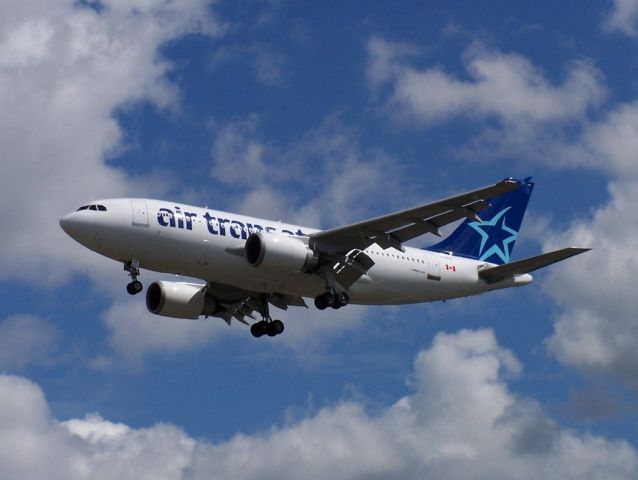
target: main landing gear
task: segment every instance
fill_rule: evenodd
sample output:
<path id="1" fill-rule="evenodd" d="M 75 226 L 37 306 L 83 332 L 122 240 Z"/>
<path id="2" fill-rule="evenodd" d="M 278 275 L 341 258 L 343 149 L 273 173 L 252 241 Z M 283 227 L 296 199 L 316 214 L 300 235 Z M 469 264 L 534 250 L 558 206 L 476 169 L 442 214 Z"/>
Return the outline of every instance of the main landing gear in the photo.
<path id="1" fill-rule="evenodd" d="M 314 298 L 314 303 L 316 308 L 320 310 L 324 310 L 329 307 L 336 309 L 346 306 L 349 302 L 349 298 L 346 292 L 330 290 Z"/>
<path id="2" fill-rule="evenodd" d="M 325 280 L 326 285 L 326 289 L 325 293 L 318 295 L 314 300 L 315 307 L 320 310 L 324 310 L 329 307 L 336 309 L 346 306 L 349 302 L 349 295 L 344 291 L 338 290 L 338 286 L 333 269 L 324 266 L 319 273 L 321 277 Z"/>
<path id="3" fill-rule="evenodd" d="M 283 333 L 284 329 L 284 323 L 280 320 L 273 320 L 268 318 L 260 321 L 252 325 L 250 328 L 251 333 L 254 337 L 258 338 L 264 335 L 269 335 L 267 336 L 273 337 Z"/>
<path id="4" fill-rule="evenodd" d="M 259 307 L 259 311 L 262 317 L 261 321 L 257 322 L 250 327 L 251 334 L 255 337 L 258 338 L 264 335 L 268 335 L 270 337 L 274 337 L 284 332 L 284 323 L 280 320 L 272 320 L 269 313 L 269 307 L 267 295 L 260 295 L 258 299 Z"/>
<path id="5" fill-rule="evenodd" d="M 124 270 L 128 272 L 132 280 L 126 287 L 127 291 L 130 295 L 135 295 L 139 293 L 143 290 L 143 285 L 138 279 L 140 274 L 139 267 L 139 261 L 135 260 L 132 260 L 124 263 Z"/>

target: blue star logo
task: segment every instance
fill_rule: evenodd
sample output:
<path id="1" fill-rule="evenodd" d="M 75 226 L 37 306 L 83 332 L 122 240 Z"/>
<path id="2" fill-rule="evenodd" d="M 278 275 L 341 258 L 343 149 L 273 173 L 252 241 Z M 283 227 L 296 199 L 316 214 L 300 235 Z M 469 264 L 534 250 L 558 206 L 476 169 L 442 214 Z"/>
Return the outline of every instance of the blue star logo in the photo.
<path id="1" fill-rule="evenodd" d="M 494 216 L 490 221 L 472 222 L 468 224 L 482 236 L 479 253 L 481 261 L 488 259 L 491 255 L 497 255 L 504 263 L 508 263 L 510 259 L 511 244 L 518 238 L 518 232 L 506 226 L 505 219 L 505 213 L 512 207 L 507 207 Z M 485 249 L 489 239 L 493 244 Z M 503 232 L 511 234 L 505 238 Z"/>

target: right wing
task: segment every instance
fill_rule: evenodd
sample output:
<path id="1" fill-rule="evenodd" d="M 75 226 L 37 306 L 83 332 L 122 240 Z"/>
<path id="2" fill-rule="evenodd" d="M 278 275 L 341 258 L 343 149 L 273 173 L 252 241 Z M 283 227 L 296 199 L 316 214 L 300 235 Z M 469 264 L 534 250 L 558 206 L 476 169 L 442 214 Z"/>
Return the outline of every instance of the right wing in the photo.
<path id="1" fill-rule="evenodd" d="M 426 233 L 432 233 L 440 236 L 439 228 L 462 218 L 468 217 L 479 220 L 477 213 L 489 207 L 488 199 L 510 192 L 520 187 L 520 183 L 512 179 L 508 178 L 496 184 L 425 205 L 340 227 L 310 234 L 310 240 L 319 251 L 329 254 L 343 254 L 355 249 L 362 250 L 375 243 L 385 249 L 392 247 L 403 250 L 402 243 Z"/>

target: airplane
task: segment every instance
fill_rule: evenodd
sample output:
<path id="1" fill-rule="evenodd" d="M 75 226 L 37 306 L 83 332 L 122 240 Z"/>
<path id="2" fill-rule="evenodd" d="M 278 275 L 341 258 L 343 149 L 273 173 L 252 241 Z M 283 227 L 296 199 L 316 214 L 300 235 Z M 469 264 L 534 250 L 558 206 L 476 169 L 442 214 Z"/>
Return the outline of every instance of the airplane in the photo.
<path id="1" fill-rule="evenodd" d="M 270 316 L 270 304 L 284 310 L 292 306 L 308 307 L 304 298 L 313 298 L 316 309 L 341 308 L 349 304 L 392 305 L 431 302 L 475 295 L 494 290 L 527 285 L 533 280 L 530 272 L 590 250 L 570 247 L 515 261 L 510 259 L 534 185 L 530 177 L 520 180 L 507 178 L 495 184 L 414 208 L 327 230 L 320 230 L 167 201 L 138 198 L 95 200 L 60 218 L 61 228 L 77 242 L 98 253 L 122 263 L 131 278 L 126 290 L 132 295 L 141 293 L 140 268 L 200 279 L 205 283 L 158 281 L 151 284 L 146 291 L 146 305 L 151 314 L 186 319 L 217 316 L 230 325 L 232 318 L 249 326 L 253 337 L 280 335 L 284 330 L 284 323 Z M 427 233 L 442 237 L 440 227 L 463 220 L 449 236 L 427 248 L 415 248 L 403 244 Z"/>

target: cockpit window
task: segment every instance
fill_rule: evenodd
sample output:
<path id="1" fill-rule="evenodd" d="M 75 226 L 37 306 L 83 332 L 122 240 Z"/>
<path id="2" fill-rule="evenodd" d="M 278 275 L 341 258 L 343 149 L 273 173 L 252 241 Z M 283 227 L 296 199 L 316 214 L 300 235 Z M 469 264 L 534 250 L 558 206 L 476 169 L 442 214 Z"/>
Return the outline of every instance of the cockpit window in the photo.
<path id="1" fill-rule="evenodd" d="M 103 205 L 91 204 L 89 205 L 85 205 L 78 208 L 77 211 L 87 210 L 105 212 L 107 211 L 107 208 Z"/>

